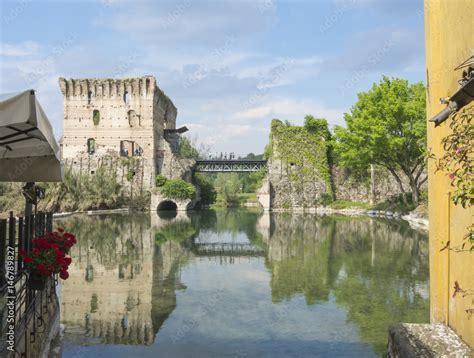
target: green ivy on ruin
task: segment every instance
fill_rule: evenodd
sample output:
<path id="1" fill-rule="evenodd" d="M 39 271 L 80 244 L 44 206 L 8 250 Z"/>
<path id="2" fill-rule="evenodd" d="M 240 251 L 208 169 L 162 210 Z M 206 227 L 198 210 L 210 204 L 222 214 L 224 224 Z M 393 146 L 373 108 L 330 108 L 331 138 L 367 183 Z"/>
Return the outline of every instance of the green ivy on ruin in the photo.
<path id="1" fill-rule="evenodd" d="M 326 184 L 326 195 L 332 197 L 333 193 L 331 183 L 330 162 L 329 154 L 330 150 L 329 130 L 327 128 L 327 122 L 323 119 L 317 119 L 307 115 L 305 126 L 297 126 L 285 123 L 277 119 L 272 120 L 271 127 L 270 142 L 265 151 L 265 157 L 280 160 L 288 166 L 288 177 L 291 182 L 296 185 L 303 185 L 314 181 L 318 179 L 323 179 Z"/>

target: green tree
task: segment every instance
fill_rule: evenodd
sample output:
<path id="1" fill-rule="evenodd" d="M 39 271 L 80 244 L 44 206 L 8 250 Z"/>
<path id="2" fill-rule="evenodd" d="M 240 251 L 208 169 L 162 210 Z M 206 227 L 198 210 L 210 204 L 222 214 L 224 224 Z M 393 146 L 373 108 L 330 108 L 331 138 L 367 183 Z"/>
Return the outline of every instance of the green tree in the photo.
<path id="1" fill-rule="evenodd" d="M 428 179 L 424 174 L 425 164 L 426 140 L 425 87 L 421 82 L 410 84 L 406 80 L 384 76 L 379 84 L 375 84 L 368 92 L 359 93 L 357 102 L 351 109 L 350 113 L 345 113 L 346 128 L 335 126 L 335 133 L 336 139 L 335 148 L 339 159 L 344 166 L 356 169 L 367 170 L 370 164 L 376 164 L 386 168 L 393 176 L 397 182 L 403 195 L 405 202 L 407 201 L 403 184 L 402 176 L 406 176 L 412 193 L 413 203 L 418 205 L 421 185 Z"/>
<path id="2" fill-rule="evenodd" d="M 201 204 L 205 205 L 209 205 L 214 203 L 216 199 L 217 194 L 212 181 L 209 177 L 200 173 L 194 173 L 194 182 L 200 189 Z"/>
<path id="3" fill-rule="evenodd" d="M 159 187 L 159 191 L 168 198 L 172 199 L 181 200 L 192 199 L 196 191 L 195 187 L 191 184 L 181 179 L 168 179 L 165 184 Z"/>
<path id="4" fill-rule="evenodd" d="M 239 182 L 239 178 L 237 173 L 219 173 L 216 179 L 215 184 L 218 194 L 220 194 L 223 199 L 225 203 L 234 203 L 238 201 L 238 194 L 241 188 L 241 183 Z"/>
<path id="5" fill-rule="evenodd" d="M 304 128 L 310 132 L 316 133 L 320 133 L 322 137 L 326 140 L 330 140 L 331 138 L 331 133 L 330 133 L 327 120 L 323 118 L 315 118 L 314 116 L 310 115 L 306 115 L 305 117 Z"/>
<path id="6" fill-rule="evenodd" d="M 179 150 L 178 152 L 180 157 L 186 159 L 193 159 L 197 160 L 198 159 L 200 155 L 198 150 L 191 141 L 191 140 L 184 136 L 180 138 L 179 145 Z"/>

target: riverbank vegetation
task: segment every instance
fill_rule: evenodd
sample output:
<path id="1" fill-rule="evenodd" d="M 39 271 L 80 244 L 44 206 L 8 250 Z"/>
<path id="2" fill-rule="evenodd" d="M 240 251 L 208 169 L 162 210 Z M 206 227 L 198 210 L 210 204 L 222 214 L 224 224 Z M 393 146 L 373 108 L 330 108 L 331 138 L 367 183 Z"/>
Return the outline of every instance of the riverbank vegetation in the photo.
<path id="1" fill-rule="evenodd" d="M 144 211 L 149 209 L 150 193 L 140 186 L 135 175 L 125 175 L 123 179 L 118 179 L 116 167 L 104 164 L 96 169 L 93 175 L 83 174 L 70 168 L 66 168 L 63 182 L 57 183 L 37 183 L 45 189 L 45 198 L 38 203 L 38 210 L 58 212 L 66 212 L 103 209 L 113 209 L 127 207 L 135 211 Z M 6 216 L 10 210 L 16 215 L 23 213 L 25 203 L 22 193 L 22 183 L 0 183 L 0 215 Z M 126 163 L 119 162 L 118 165 L 123 165 L 123 172 L 128 173 L 131 167 Z"/>

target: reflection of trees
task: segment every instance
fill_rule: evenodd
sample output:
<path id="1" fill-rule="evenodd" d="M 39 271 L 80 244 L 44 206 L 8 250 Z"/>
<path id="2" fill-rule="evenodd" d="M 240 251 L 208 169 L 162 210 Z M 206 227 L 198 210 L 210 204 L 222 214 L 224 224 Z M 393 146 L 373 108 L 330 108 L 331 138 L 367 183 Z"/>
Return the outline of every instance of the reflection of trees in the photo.
<path id="1" fill-rule="evenodd" d="M 268 243 L 268 255 L 266 265 L 272 271 L 271 285 L 273 302 L 278 302 L 299 294 L 304 295 L 308 304 L 313 304 L 318 301 L 327 300 L 329 292 L 329 288 L 327 284 L 330 246 L 331 242 L 332 223 L 324 219 L 314 217 L 310 219 L 303 215 L 288 216 L 284 214 L 272 216 L 272 235 Z"/>
<path id="2" fill-rule="evenodd" d="M 378 353 L 383 353 L 386 345 L 387 327 L 394 322 L 427 322 L 429 317 L 428 280 L 429 275 L 428 268 L 427 244 L 424 236 L 406 227 L 406 223 L 400 224 L 375 221 L 347 222 L 337 222 L 332 265 L 333 273 L 339 272 L 332 285 L 337 302 L 347 308 L 349 319 L 358 325 L 362 339 L 373 345 Z"/>
<path id="3" fill-rule="evenodd" d="M 155 237 L 155 243 L 159 245 L 168 241 L 172 241 L 181 242 L 189 239 L 196 235 L 196 229 L 189 220 L 178 220 L 164 226 L 156 232 Z"/>
<path id="4" fill-rule="evenodd" d="M 189 243 L 202 230 L 222 235 L 244 233 L 253 244 L 266 246 L 267 255 L 265 263 L 271 274 L 272 301 L 277 302 L 299 296 L 304 296 L 308 304 L 326 301 L 331 297 L 347 311 L 347 318 L 359 327 L 361 338 L 381 353 L 385 348 L 387 327 L 392 321 L 428 321 L 428 282 L 427 245 L 425 237 L 404 224 L 366 218 L 322 217 L 307 215 L 272 214 L 265 223 L 260 222 L 262 234 L 256 232 L 260 213 L 237 209 L 196 212 L 190 214 L 190 221 L 174 219 L 151 227 L 147 216 L 125 216 L 117 215 L 72 217 L 58 224 L 78 235 L 78 244 L 72 250 L 73 260 L 70 279 L 62 283 L 62 321 L 83 335 L 101 338 L 102 343 L 114 342 L 124 344 L 151 344 L 160 328 L 176 307 L 176 290 L 183 288 L 180 278 L 180 270 L 192 256 Z"/>
<path id="5" fill-rule="evenodd" d="M 190 217 L 193 225 L 198 231 L 212 231 L 213 233 L 220 234 L 228 233 L 235 235 L 241 232 L 245 234 L 251 243 L 255 245 L 262 245 L 261 235 L 257 230 L 257 222 L 261 214 L 260 212 L 246 209 L 218 209 L 216 210 L 208 210 L 191 213 Z"/>
<path id="6" fill-rule="evenodd" d="M 366 218 L 322 217 L 278 214 L 272 215 L 271 236 L 267 243 L 268 247 L 267 267 L 271 270 L 272 276 L 271 280 L 272 298 L 275 303 L 298 295 L 304 295 L 308 304 L 328 299 L 330 290 L 334 293 L 337 303 L 342 305 L 348 310 L 348 319 L 356 323 L 360 330 L 361 339 L 372 344 L 380 354 L 385 350 L 388 325 L 396 321 L 413 322 L 427 322 L 429 318 L 428 277 L 428 258 L 426 236 L 409 228 L 407 224 Z"/>

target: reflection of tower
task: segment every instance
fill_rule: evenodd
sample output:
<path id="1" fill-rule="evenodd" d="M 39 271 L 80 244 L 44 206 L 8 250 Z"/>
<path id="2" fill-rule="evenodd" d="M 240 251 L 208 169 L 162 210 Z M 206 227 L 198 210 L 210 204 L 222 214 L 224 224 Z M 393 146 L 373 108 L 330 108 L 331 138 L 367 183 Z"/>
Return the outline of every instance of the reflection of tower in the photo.
<path id="1" fill-rule="evenodd" d="M 179 242 L 171 241 L 166 241 L 155 248 L 153 267 L 154 277 L 153 275 L 152 298 L 152 318 L 154 335 L 156 335 L 164 322 L 172 312 L 176 306 L 176 290 L 184 288 L 180 281 L 180 268 L 183 262 L 187 260 L 189 251 Z"/>
<path id="2" fill-rule="evenodd" d="M 262 239 L 264 243 L 268 243 L 270 239 L 271 233 L 271 218 L 270 213 L 266 212 L 265 212 L 258 218 L 256 228 L 258 233 L 262 234 Z"/>
<path id="3" fill-rule="evenodd" d="M 70 267 L 70 278 L 62 283 L 61 298 L 61 320 L 66 326 L 66 335 L 75 335 L 100 338 L 102 343 L 134 344 L 152 344 L 154 339 L 151 318 L 151 296 L 153 260 L 152 249 L 154 245 L 148 221 L 140 217 L 108 216 L 104 218 L 92 217 L 83 217 L 77 220 L 73 217 L 71 221 L 78 226 L 74 231 L 78 237 L 79 244 L 72 249 L 73 262 Z"/>

